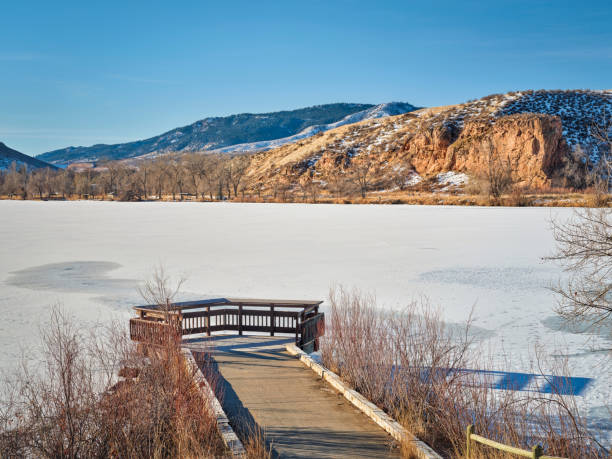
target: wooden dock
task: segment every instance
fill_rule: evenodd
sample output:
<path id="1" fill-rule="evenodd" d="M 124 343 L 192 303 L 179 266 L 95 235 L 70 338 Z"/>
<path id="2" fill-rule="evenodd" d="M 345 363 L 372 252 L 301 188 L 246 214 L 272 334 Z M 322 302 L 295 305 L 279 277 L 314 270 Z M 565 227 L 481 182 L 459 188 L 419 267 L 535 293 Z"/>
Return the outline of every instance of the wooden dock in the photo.
<path id="1" fill-rule="evenodd" d="M 267 333 L 271 336 L 278 334 L 290 334 L 294 336 L 296 345 L 308 351 L 317 350 L 318 337 L 324 333 L 324 314 L 319 312 L 320 301 L 256 299 L 216 298 L 211 299 L 174 303 L 166 305 L 145 305 L 133 307 L 139 316 L 130 320 L 130 335 L 133 340 L 145 343 L 158 344 L 170 333 L 185 335 L 204 333 L 209 336 L 216 332 L 237 331 L 240 336 L 245 332 Z"/>
<path id="2" fill-rule="evenodd" d="M 395 442 L 387 433 L 319 378 L 312 371 L 286 352 L 285 345 L 294 341 L 289 337 L 219 335 L 208 338 L 204 336 L 184 339 L 183 343 L 194 352 L 206 352 L 211 349 L 217 371 L 221 403 L 230 420 L 234 420 L 256 426 L 264 431 L 273 453 L 273 457 L 292 458 L 400 458 L 400 451 Z"/>
<path id="3" fill-rule="evenodd" d="M 139 317 L 130 319 L 130 335 L 133 340 L 154 346 L 182 340 L 182 346 L 190 348 L 193 354 L 209 353 L 214 377 L 211 383 L 234 429 L 243 433 L 244 441 L 252 431 L 263 430 L 274 457 L 291 458 L 375 458 L 400 457 L 399 447 L 386 432 L 285 350 L 285 345 L 293 342 L 308 353 L 318 348 L 318 339 L 324 332 L 324 314 L 319 311 L 320 301 L 273 300 L 218 298 L 163 305 L 147 305 L 134 307 Z M 204 374 L 210 374 L 210 368 L 205 368 Z M 257 333 L 249 336 L 244 333 Z"/>

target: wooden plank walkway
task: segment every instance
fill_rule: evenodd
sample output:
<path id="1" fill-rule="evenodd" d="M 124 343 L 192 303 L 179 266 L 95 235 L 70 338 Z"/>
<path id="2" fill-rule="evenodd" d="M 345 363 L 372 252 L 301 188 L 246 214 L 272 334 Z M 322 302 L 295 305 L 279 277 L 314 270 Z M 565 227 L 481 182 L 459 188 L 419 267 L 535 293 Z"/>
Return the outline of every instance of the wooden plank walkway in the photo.
<path id="1" fill-rule="evenodd" d="M 273 450 L 273 457 L 290 458 L 400 458 L 400 450 L 391 437 L 378 426 L 322 381 L 309 369 L 285 351 L 285 344 L 294 342 L 294 338 L 226 335 L 217 335 L 210 337 L 195 337 L 183 339 L 184 344 L 196 352 L 205 350 L 211 343 L 216 367 L 221 378 L 222 404 L 230 420 L 244 419 L 264 430 Z"/>

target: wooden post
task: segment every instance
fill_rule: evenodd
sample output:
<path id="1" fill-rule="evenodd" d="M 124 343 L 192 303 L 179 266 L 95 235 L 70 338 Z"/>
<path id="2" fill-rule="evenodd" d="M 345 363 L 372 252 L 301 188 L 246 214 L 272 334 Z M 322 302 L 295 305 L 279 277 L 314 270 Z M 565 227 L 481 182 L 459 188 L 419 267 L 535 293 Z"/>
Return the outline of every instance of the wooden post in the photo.
<path id="1" fill-rule="evenodd" d="M 537 446 L 533 446 L 532 451 L 532 457 L 533 459 L 537 459 L 544 455 L 542 447 L 539 445 L 535 445 Z"/>
<path id="2" fill-rule="evenodd" d="M 241 303 L 239 306 L 239 314 L 238 327 L 239 335 L 242 335 L 243 333 L 242 327 L 243 327 L 242 319 L 243 307 Z"/>
<path id="3" fill-rule="evenodd" d="M 272 305 L 270 306 L 271 310 L 271 325 L 270 323 L 271 328 L 270 332 L 270 336 L 274 336 L 275 330 L 275 309 L 274 305 Z"/>
<path id="4" fill-rule="evenodd" d="M 471 436 L 474 432 L 474 426 L 469 424 L 466 430 L 466 458 L 469 459 L 471 458 L 471 444 L 470 446 L 471 440 Z"/>
<path id="5" fill-rule="evenodd" d="M 211 336 L 210 318 L 210 306 L 207 306 L 207 336 Z"/>
<path id="6" fill-rule="evenodd" d="M 302 313 L 298 313 L 295 318 L 295 341 L 297 346 L 299 347 L 300 343 L 299 344 L 299 339 L 300 315 Z"/>
<path id="7" fill-rule="evenodd" d="M 315 329 L 314 331 L 315 335 L 314 344 L 314 350 L 315 352 L 319 351 L 319 334 L 321 322 L 321 321 L 320 317 L 315 323 L 314 325 Z M 313 316 L 317 318 L 317 315 Z"/>

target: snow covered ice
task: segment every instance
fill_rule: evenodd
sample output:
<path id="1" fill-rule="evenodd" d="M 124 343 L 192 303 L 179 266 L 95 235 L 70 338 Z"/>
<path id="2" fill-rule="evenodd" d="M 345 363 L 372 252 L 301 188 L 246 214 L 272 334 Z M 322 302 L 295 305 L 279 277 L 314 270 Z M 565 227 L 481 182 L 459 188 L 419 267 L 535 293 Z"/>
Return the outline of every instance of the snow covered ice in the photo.
<path id="1" fill-rule="evenodd" d="M 310 299 L 325 299 L 331 285 L 340 284 L 376 293 L 378 303 L 391 309 L 426 295 L 449 323 L 462 323 L 474 307 L 474 324 L 479 338 L 501 367 L 486 370 L 529 371 L 533 348 L 538 345 L 551 355 L 568 357 L 572 376 L 594 378 L 578 399 L 594 422 L 610 418 L 605 406 L 612 397 L 612 370 L 605 356 L 611 345 L 605 334 L 585 334 L 564 325 L 554 313 L 555 297 L 548 288 L 563 276 L 559 267 L 541 260 L 555 248 L 549 225 L 550 218 L 569 218 L 572 209 L 476 207 L 201 203 L 157 203 L 0 201 L 0 308 L 4 319 L 0 324 L 0 369 L 14 369 L 22 353 L 35 355 L 39 326 L 47 319 L 49 306 L 60 302 L 78 321 L 128 319 L 132 306 L 140 301 L 135 287 L 161 262 L 169 272 L 187 276 L 181 299 L 223 296 Z"/>

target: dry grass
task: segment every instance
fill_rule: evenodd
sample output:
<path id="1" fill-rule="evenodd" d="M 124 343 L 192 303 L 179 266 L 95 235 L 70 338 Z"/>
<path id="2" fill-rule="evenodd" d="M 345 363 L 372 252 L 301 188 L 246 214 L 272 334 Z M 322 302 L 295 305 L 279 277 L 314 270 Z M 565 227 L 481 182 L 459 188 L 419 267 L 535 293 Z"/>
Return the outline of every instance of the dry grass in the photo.
<path id="1" fill-rule="evenodd" d="M 216 420 L 207 400 L 202 397 L 180 353 L 176 339 L 168 339 L 168 346 L 138 350 L 125 335 L 110 329 L 96 329 L 95 335 L 87 336 L 59 309 L 54 309 L 49 326 L 44 335 L 43 368 L 27 365 L 6 385 L 0 406 L 0 457 L 46 457 L 51 458 L 108 457 L 155 458 L 186 457 L 214 457 L 224 453 L 224 446 L 216 428 Z M 116 380 L 116 376 L 122 366 L 125 379 Z"/>
<path id="2" fill-rule="evenodd" d="M 270 459 L 273 457 L 272 450 L 272 445 L 268 442 L 264 431 L 260 428 L 256 426 L 251 426 L 245 431 L 241 431 L 241 436 L 245 438 L 244 445 L 248 459 Z"/>
<path id="3" fill-rule="evenodd" d="M 324 191 L 320 191 L 314 200 L 308 194 L 305 198 L 302 192 L 288 192 L 282 197 L 274 197 L 266 192 L 259 197 L 253 194 L 246 193 L 242 195 L 232 197 L 231 202 L 268 203 L 366 204 L 386 204 L 466 206 L 544 207 L 610 207 L 610 197 L 590 189 L 580 192 L 565 188 L 554 188 L 538 190 L 523 189 L 519 187 L 514 187 L 511 192 L 495 198 L 482 194 L 479 189 L 468 186 L 462 191 L 458 190 L 454 192 L 434 192 L 416 188 L 412 189 L 380 192 L 371 192 L 364 198 L 353 195 L 335 197 Z M 206 197 L 195 200 L 185 200 L 185 202 L 219 202 Z M 24 200 L 20 197 L 0 196 L 0 200 Z M 172 196 L 165 195 L 157 201 L 172 202 Z M 67 197 L 66 201 L 81 200 L 77 197 Z M 91 200 L 99 201 L 105 199 L 93 198 Z M 39 200 L 34 198 L 29 200 Z"/>
<path id="4" fill-rule="evenodd" d="M 371 204 L 394 205 L 400 204 L 411 205 L 427 205 L 434 206 L 438 205 L 453 206 L 495 206 L 518 207 L 597 207 L 609 205 L 608 201 L 598 201 L 596 195 L 573 192 L 560 193 L 554 192 L 545 192 L 539 193 L 519 191 L 504 195 L 497 199 L 478 194 L 474 195 L 468 194 L 451 193 L 415 192 L 403 191 L 405 192 L 371 193 L 365 198 L 350 196 L 336 198 L 325 194 L 319 196 L 316 201 L 289 196 L 282 200 L 269 197 L 260 198 L 247 196 L 243 199 L 231 200 L 238 202 L 267 203 L 353 204 Z"/>
<path id="5" fill-rule="evenodd" d="M 477 374 L 464 370 L 485 364 L 469 338 L 469 321 L 464 330 L 448 330 L 438 314 L 424 302 L 413 302 L 400 311 L 391 312 L 377 309 L 375 298 L 357 291 L 348 292 L 340 288 L 330 293 L 331 309 L 328 315 L 328 334 L 321 342 L 321 352 L 324 365 L 339 374 L 346 382 L 398 420 L 411 432 L 448 457 L 463 457 L 465 453 L 465 428 L 472 423 L 479 434 L 503 443 L 527 449 L 539 442 L 548 454 L 571 458 L 584 457 L 605 457 L 604 451 L 588 430 L 584 419 L 580 416 L 573 397 L 556 394 L 495 390 L 478 378 Z M 565 367 L 544 368 L 545 359 L 539 351 L 533 359 L 541 364 L 534 370 L 541 374 L 567 375 Z M 477 457 L 487 458 L 498 457 L 491 449 L 477 448 Z M 410 457 L 410 445 L 405 446 L 406 457 Z"/>

